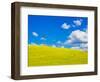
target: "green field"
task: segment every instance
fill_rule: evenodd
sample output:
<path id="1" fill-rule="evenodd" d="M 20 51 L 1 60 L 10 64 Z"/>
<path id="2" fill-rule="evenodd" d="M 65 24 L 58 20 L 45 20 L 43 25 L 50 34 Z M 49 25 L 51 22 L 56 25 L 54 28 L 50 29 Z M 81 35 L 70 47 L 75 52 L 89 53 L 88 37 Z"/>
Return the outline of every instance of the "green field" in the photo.
<path id="1" fill-rule="evenodd" d="M 88 62 L 88 56 L 87 52 L 79 50 L 77 50 L 66 48 L 55 48 L 42 45 L 42 46 L 29 45 L 28 48 L 28 66 L 44 66 L 59 65 L 69 65 L 74 64 L 72 65 L 77 64 L 87 64 Z"/>

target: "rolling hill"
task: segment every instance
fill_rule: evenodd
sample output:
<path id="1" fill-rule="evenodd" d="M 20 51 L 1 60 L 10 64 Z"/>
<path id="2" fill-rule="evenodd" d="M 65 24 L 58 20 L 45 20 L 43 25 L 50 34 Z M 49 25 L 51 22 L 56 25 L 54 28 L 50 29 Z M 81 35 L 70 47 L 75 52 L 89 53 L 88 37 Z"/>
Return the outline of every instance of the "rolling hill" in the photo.
<path id="1" fill-rule="evenodd" d="M 70 65 L 74 64 L 72 65 L 79 64 L 87 64 L 88 62 L 88 53 L 84 51 L 71 49 L 67 48 L 57 48 L 56 46 L 56 48 L 48 46 L 42 45 L 36 46 L 38 45 L 28 45 L 28 64 L 29 68 L 31 66 L 46 66 L 61 65 Z"/>

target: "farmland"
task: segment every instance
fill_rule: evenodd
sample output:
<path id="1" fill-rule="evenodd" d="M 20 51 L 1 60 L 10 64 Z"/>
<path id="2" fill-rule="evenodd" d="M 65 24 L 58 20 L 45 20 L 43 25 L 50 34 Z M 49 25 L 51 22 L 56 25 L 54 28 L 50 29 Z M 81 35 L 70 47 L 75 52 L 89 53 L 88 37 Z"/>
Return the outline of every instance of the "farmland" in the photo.
<path id="1" fill-rule="evenodd" d="M 79 50 L 77 50 L 66 48 L 57 48 L 56 46 L 56 48 L 48 46 L 42 45 L 36 46 L 38 45 L 28 45 L 28 65 L 29 67 L 34 66 L 46 66 L 61 65 L 70 65 L 74 64 L 72 65 L 79 64 L 87 64 L 88 62 L 88 56 L 87 52 Z"/>

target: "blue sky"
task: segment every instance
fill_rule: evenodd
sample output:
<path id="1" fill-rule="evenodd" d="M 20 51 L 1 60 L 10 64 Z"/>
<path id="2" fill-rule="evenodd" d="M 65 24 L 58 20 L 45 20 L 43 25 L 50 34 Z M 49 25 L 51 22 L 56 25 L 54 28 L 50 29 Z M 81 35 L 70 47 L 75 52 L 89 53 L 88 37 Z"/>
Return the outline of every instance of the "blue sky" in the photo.
<path id="1" fill-rule="evenodd" d="M 49 16 L 43 15 L 45 16 L 41 15 L 28 15 L 28 44 L 35 44 L 39 45 L 44 44 L 49 46 L 58 47 L 73 48 L 77 49 L 82 47 L 80 46 L 83 45 L 83 46 L 87 44 L 87 34 L 88 18 L 86 17 L 74 17 L 64 16 L 66 17 L 62 16 Z"/>

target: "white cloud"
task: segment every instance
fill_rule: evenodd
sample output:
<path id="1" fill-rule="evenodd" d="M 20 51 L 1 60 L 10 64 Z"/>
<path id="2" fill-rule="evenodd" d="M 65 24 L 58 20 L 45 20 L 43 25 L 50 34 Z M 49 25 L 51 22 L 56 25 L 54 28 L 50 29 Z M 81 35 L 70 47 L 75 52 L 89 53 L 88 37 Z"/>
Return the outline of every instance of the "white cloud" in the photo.
<path id="1" fill-rule="evenodd" d="M 66 44 L 64 45 L 71 44 L 73 41 L 71 39 L 69 39 L 63 43 Z"/>
<path id="2" fill-rule="evenodd" d="M 87 36 L 87 32 L 82 31 L 78 30 L 76 30 L 72 32 L 69 37 L 70 42 L 87 42 L 88 37 Z"/>
<path id="3" fill-rule="evenodd" d="M 85 51 L 89 50 L 88 49 L 88 43 L 82 43 L 81 45 L 80 43 L 80 48 Z"/>
<path id="4" fill-rule="evenodd" d="M 71 26 L 66 23 L 63 23 L 61 27 L 61 28 L 65 29 L 69 29 Z"/>
<path id="5" fill-rule="evenodd" d="M 77 26 L 81 26 L 82 22 L 81 18 L 80 20 L 74 20 L 73 23 Z"/>
<path id="6" fill-rule="evenodd" d="M 71 31 L 73 32 L 69 35 L 69 39 L 67 41 L 66 40 L 64 44 L 67 45 L 71 45 L 72 47 L 70 48 L 75 49 L 80 49 L 86 51 L 87 51 L 88 47 L 88 43 L 87 45 L 88 39 L 88 38 L 87 34 L 88 36 L 87 32 L 82 31 L 78 30 L 74 30 L 76 31 Z"/>
<path id="7" fill-rule="evenodd" d="M 87 48 L 88 47 L 88 43 L 83 43 L 79 46 L 82 48 Z"/>
<path id="8" fill-rule="evenodd" d="M 88 44 L 86 43 L 80 43 L 80 46 L 75 46 L 70 48 L 75 49 L 86 51 L 88 51 Z"/>
<path id="9" fill-rule="evenodd" d="M 39 36 L 36 32 L 32 32 L 33 36 L 38 37 Z"/>
<path id="10" fill-rule="evenodd" d="M 46 40 L 46 38 L 42 37 L 41 36 L 41 40 Z"/>

